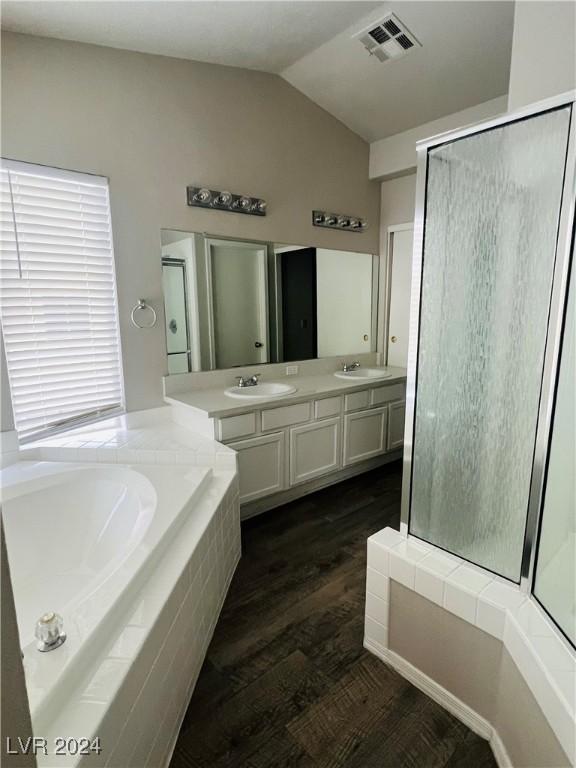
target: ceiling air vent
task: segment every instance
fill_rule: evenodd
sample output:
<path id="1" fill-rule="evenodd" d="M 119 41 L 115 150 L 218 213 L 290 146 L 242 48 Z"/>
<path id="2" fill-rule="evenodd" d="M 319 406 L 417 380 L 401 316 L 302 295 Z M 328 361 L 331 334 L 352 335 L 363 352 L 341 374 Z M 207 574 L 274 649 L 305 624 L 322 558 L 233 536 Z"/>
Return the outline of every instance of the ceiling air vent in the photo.
<path id="1" fill-rule="evenodd" d="M 385 62 L 399 58 L 416 47 L 421 47 L 420 43 L 395 14 L 390 13 L 376 24 L 371 25 L 353 37 L 359 40 L 368 52 L 381 62 Z"/>

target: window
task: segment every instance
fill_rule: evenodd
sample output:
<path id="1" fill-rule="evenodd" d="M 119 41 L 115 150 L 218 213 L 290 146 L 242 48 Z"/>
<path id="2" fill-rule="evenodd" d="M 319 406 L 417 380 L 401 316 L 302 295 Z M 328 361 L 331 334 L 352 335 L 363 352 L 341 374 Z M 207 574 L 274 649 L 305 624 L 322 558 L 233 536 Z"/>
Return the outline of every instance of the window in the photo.
<path id="1" fill-rule="evenodd" d="M 17 162 L 2 160 L 0 172 L 0 312 L 16 428 L 21 441 L 26 441 L 122 410 L 124 401 L 108 182 L 106 178 Z"/>

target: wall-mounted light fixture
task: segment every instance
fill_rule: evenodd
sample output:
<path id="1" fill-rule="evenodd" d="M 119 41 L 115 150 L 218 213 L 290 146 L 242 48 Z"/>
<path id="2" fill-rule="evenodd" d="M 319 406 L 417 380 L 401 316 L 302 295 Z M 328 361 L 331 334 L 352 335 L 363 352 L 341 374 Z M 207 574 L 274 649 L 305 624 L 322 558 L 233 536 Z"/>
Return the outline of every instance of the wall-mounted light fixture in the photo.
<path id="1" fill-rule="evenodd" d="M 368 226 L 367 221 L 363 218 L 314 210 L 312 215 L 313 225 L 315 226 L 360 232 L 365 231 Z"/>
<path id="2" fill-rule="evenodd" d="M 266 216 L 267 205 L 265 200 L 244 195 L 235 194 L 228 191 L 224 191 L 212 190 L 204 187 L 192 186 L 187 186 L 187 204 L 191 206 L 261 216 Z"/>

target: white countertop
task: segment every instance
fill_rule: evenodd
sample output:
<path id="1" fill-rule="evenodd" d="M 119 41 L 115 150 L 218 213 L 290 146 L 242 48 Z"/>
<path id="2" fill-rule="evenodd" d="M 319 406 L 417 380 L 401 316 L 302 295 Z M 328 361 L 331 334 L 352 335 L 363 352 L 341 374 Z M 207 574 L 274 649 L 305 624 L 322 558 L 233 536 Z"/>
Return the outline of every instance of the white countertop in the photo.
<path id="1" fill-rule="evenodd" d="M 225 395 L 225 387 L 200 389 L 165 396 L 165 401 L 171 405 L 189 408 L 199 412 L 206 417 L 222 417 L 259 410 L 269 407 L 287 405 L 305 401 L 318 396 L 336 395 L 404 382 L 406 378 L 406 368 L 390 367 L 386 371 L 392 375 L 382 379 L 362 379 L 348 380 L 337 377 L 332 373 L 308 376 L 292 376 L 271 378 L 270 381 L 281 381 L 296 387 L 297 391 L 287 395 L 273 397 L 251 398 L 245 401 Z M 262 381 L 269 381 L 264 376 Z"/>

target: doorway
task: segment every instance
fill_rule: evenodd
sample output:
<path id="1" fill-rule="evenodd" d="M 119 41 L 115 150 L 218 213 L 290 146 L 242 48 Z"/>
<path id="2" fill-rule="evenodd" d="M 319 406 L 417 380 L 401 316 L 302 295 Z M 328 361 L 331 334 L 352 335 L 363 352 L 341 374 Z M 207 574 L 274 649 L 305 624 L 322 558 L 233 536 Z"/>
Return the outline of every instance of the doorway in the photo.
<path id="1" fill-rule="evenodd" d="M 317 358 L 317 314 L 316 310 L 317 282 L 316 248 L 300 248 L 283 252 L 281 256 L 282 337 L 283 343 L 283 361 L 292 361 Z"/>
<path id="2" fill-rule="evenodd" d="M 386 348 L 387 352 L 386 361 L 387 366 L 407 367 L 409 330 L 411 285 L 412 271 L 412 256 L 414 233 L 413 222 L 389 227 L 388 232 L 388 305 L 389 309 Z"/>

